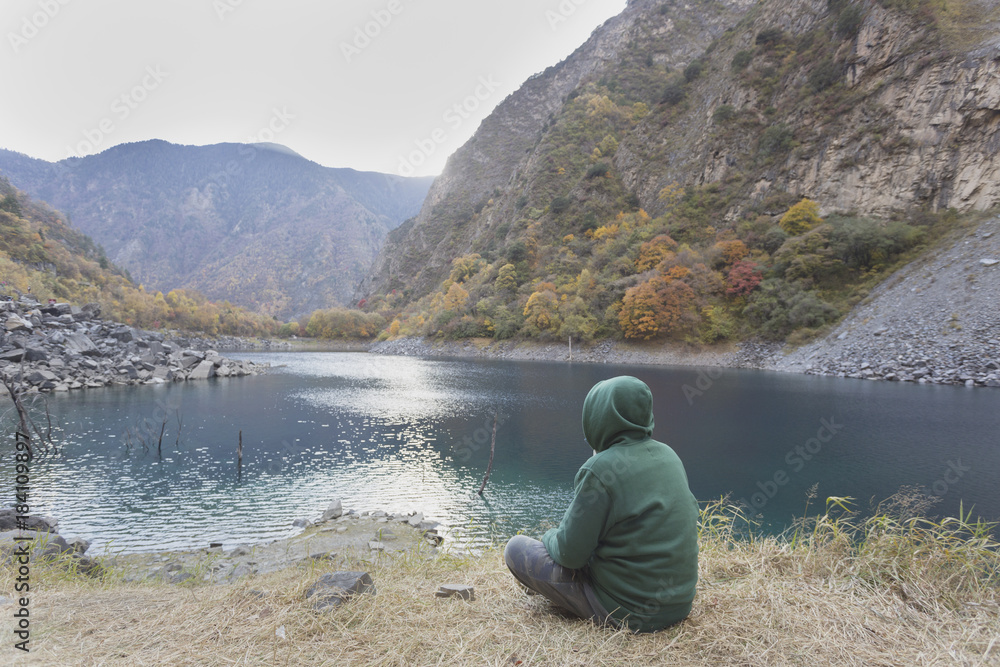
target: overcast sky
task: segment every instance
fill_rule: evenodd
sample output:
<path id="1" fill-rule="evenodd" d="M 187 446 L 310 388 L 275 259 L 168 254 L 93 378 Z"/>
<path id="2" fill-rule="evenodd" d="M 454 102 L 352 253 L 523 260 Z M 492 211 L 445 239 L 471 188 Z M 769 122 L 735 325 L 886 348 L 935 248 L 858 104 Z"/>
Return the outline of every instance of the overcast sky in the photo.
<path id="1" fill-rule="evenodd" d="M 599 25 L 625 8 L 623 0 L 1 0 L 0 24 L 4 37 L 0 55 L 0 146 L 50 161 L 96 153 L 120 143 L 157 138 L 184 144 L 267 141 L 278 142 L 323 165 L 417 175 L 439 174 L 448 155 L 468 139 L 488 113 L 527 78 L 570 55 Z"/>

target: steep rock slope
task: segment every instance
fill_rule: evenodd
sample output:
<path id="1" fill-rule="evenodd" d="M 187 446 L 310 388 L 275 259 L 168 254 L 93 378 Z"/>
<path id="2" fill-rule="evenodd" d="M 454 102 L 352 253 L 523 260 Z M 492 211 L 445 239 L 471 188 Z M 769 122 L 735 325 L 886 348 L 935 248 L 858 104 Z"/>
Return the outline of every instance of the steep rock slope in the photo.
<path id="1" fill-rule="evenodd" d="M 129 270 L 136 280 L 153 289 L 194 288 L 213 298 L 248 306 L 270 315 L 289 317 L 348 302 L 358 281 L 368 270 L 387 232 L 418 211 L 432 180 L 325 168 L 277 146 L 226 144 L 202 147 L 177 146 L 158 140 L 118 146 L 94 156 L 69 159 L 53 164 L 0 150 L 0 169 L 16 186 L 66 212 L 73 224 L 103 245 L 112 261 Z"/>
<path id="2" fill-rule="evenodd" d="M 416 220 L 394 231 L 358 294 L 368 296 L 404 289 L 409 300 L 425 295 L 448 277 L 452 259 L 474 251 L 490 261 L 504 256 L 532 224 L 544 231 L 558 228 L 561 219 L 554 202 L 578 220 L 592 215 L 591 229 L 612 220 L 622 200 L 656 215 L 665 211 L 664 187 L 702 188 L 713 198 L 711 214 L 733 227 L 758 215 L 778 215 L 801 196 L 818 200 L 823 214 L 840 212 L 879 217 L 897 216 L 909 210 L 985 210 L 1000 203 L 1000 41 L 996 36 L 996 0 L 969 1 L 953 16 L 905 13 L 874 2 L 849 3 L 820 0 L 673 3 L 635 1 L 564 62 L 530 80 L 491 115 L 470 142 L 452 157 Z M 585 165 L 574 169 L 560 121 L 573 114 L 573 99 L 594 89 L 649 108 L 626 125 L 613 128 L 614 148 L 604 153 L 614 187 L 596 188 Z M 552 171 L 562 168 L 576 183 L 552 185 Z M 577 153 L 585 157 L 597 141 L 581 141 Z M 550 235 L 552 243 L 572 227 Z"/>
<path id="3" fill-rule="evenodd" d="M 447 272 L 452 259 L 501 222 L 517 217 L 516 199 L 522 190 L 515 185 L 538 167 L 541 147 L 554 118 L 566 104 L 567 97 L 585 82 L 614 71 L 625 45 L 638 39 L 653 39 L 657 42 L 656 63 L 682 68 L 702 53 L 705 48 L 753 4 L 753 0 L 723 0 L 698 4 L 696 10 L 687 5 L 649 0 L 630 0 L 624 13 L 607 21 L 572 56 L 528 80 L 518 91 L 505 99 L 480 127 L 475 135 L 449 159 L 445 170 L 435 182 L 417 218 L 391 233 L 370 275 L 359 288 L 359 295 L 370 295 L 408 286 L 417 297 L 435 286 Z M 495 195 L 499 201 L 480 219 L 470 224 Z"/>

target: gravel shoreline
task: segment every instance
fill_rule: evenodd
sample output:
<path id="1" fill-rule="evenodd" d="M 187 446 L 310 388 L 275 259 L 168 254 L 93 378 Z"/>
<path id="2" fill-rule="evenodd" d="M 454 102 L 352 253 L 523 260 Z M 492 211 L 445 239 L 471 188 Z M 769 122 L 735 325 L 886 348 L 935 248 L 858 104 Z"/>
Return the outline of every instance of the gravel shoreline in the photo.
<path id="1" fill-rule="evenodd" d="M 780 344 L 755 341 L 745 341 L 736 345 L 701 348 L 679 343 L 656 344 L 642 344 L 606 340 L 580 345 L 574 343 L 571 359 L 568 343 L 543 343 L 531 341 L 494 341 L 490 339 L 474 339 L 455 341 L 438 341 L 416 338 L 403 338 L 375 343 L 368 350 L 373 354 L 405 356 L 498 359 L 522 361 L 555 361 L 583 363 L 605 363 L 627 365 L 659 365 L 756 369 L 765 369 L 772 365 L 772 359 L 779 352 Z"/>

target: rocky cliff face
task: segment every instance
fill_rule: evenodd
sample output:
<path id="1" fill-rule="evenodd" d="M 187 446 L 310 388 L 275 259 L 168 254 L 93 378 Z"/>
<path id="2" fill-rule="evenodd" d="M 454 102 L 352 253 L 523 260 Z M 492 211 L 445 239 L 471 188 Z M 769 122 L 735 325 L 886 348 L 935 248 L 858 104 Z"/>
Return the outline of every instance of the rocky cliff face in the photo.
<path id="1" fill-rule="evenodd" d="M 625 45 L 637 39 L 654 39 L 660 44 L 653 57 L 660 63 L 682 68 L 689 63 L 753 4 L 753 0 L 726 0 L 700 4 L 696 7 L 652 0 L 631 0 L 622 14 L 606 22 L 571 57 L 528 80 L 518 91 L 507 98 L 482 124 L 475 135 L 449 159 L 443 174 L 435 181 L 417 218 L 390 234 L 369 275 L 358 288 L 359 297 L 410 286 L 419 294 L 436 285 L 453 258 L 469 247 L 472 239 L 483 237 L 492 228 L 516 216 L 517 183 L 540 165 L 539 148 L 555 115 L 563 108 L 568 96 L 586 82 L 607 73 L 612 73 Z M 467 223 L 495 196 L 500 200 L 480 224 L 471 226 Z M 671 6 L 670 13 L 660 13 L 660 6 Z"/>
<path id="2" fill-rule="evenodd" d="M 622 191 L 655 216 L 665 208 L 658 195 L 669 185 L 739 189 L 722 215 L 732 223 L 753 206 L 769 214 L 769 198 L 786 204 L 803 196 L 819 201 L 822 213 L 841 212 L 886 217 L 917 209 L 983 210 L 1000 204 L 1000 42 L 996 30 L 997 0 L 965 3 L 965 12 L 930 26 L 927 15 L 906 14 L 875 3 L 829 3 L 825 0 L 700 2 L 691 4 L 635 1 L 564 62 L 531 79 L 492 114 L 472 139 L 449 162 L 416 220 L 393 232 L 358 294 L 370 296 L 399 288 L 418 298 L 446 279 L 451 259 L 471 251 L 494 257 L 503 253 L 512 228 L 525 227 L 524 201 L 538 206 L 541 178 L 553 168 L 553 126 L 574 96 L 595 83 L 637 101 L 643 97 L 634 81 L 637 59 L 683 74 L 684 104 L 676 106 L 646 97 L 650 112 L 618 137 L 612 165 Z M 583 184 L 568 195 L 573 201 L 592 206 L 592 195 Z"/>
<path id="3" fill-rule="evenodd" d="M 795 108 L 794 91 L 802 85 L 804 73 L 793 69 L 780 83 L 778 92 L 766 102 L 789 111 L 779 120 L 792 127 L 800 146 L 782 163 L 762 175 L 753 193 L 759 196 L 774 188 L 819 200 L 824 211 L 850 211 L 883 217 L 918 206 L 934 209 L 985 210 L 1000 203 L 1000 49 L 995 34 L 982 25 L 966 34 L 966 49 L 945 42 L 954 37 L 937 33 L 915 18 L 894 12 L 874 3 L 867 6 L 855 39 L 842 47 L 848 67 L 840 74 L 852 92 L 836 115 L 825 118 L 808 107 Z M 751 46 L 756 34 L 776 26 L 795 36 L 806 35 L 828 16 L 827 1 L 808 0 L 788 3 L 761 3 L 758 13 L 725 52 L 727 57 Z M 761 97 L 734 77 L 715 77 L 704 82 L 701 111 L 708 117 L 720 103 L 733 104 L 735 111 L 760 109 Z M 708 140 L 708 126 L 695 129 L 687 144 L 704 147 L 694 162 L 704 164 L 695 182 L 704 183 L 725 179 L 727 162 L 740 161 L 739 148 L 715 144 Z M 981 10 L 988 15 L 1000 3 L 984 1 Z M 694 170 L 676 175 L 681 182 L 691 182 Z"/>

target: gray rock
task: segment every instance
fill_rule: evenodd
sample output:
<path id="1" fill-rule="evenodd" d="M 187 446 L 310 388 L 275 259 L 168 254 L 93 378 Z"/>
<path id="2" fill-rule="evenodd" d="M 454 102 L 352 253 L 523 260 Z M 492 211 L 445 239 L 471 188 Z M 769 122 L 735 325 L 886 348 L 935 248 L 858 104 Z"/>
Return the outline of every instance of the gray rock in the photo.
<path id="1" fill-rule="evenodd" d="M 72 306 L 68 303 L 57 303 L 48 306 L 40 310 L 44 314 L 55 316 L 57 317 L 62 315 L 71 314 Z"/>
<path id="2" fill-rule="evenodd" d="M 5 361 L 15 363 L 21 362 L 26 352 L 22 349 L 15 349 L 7 352 L 0 353 L 0 361 Z"/>
<path id="3" fill-rule="evenodd" d="M 190 373 L 188 376 L 188 380 L 198 380 L 207 379 L 215 375 L 214 365 L 209 361 L 201 361 Z"/>
<path id="4" fill-rule="evenodd" d="M 45 532 L 57 532 L 58 521 L 50 517 L 35 515 L 29 515 L 24 518 L 23 525 L 29 530 Z M 15 530 L 18 528 L 16 519 L 17 515 L 14 509 L 6 508 L 0 510 L 0 532 Z"/>
<path id="5" fill-rule="evenodd" d="M 338 518 L 343 515 L 342 500 L 334 500 L 328 507 L 321 517 L 321 521 L 329 521 Z"/>
<path id="6" fill-rule="evenodd" d="M 453 584 L 445 584 L 440 587 L 435 595 L 440 598 L 447 598 L 456 597 L 464 600 L 471 601 L 475 601 L 474 587 L 472 586 Z"/>
<path id="7" fill-rule="evenodd" d="M 37 558 L 40 550 L 40 556 L 53 556 L 65 553 L 70 554 L 75 553 L 73 548 L 60 536 L 56 533 L 35 531 L 24 531 L 12 530 L 0 532 L 0 560 L 6 560 L 13 553 L 23 546 L 31 552 L 33 558 Z"/>
<path id="8" fill-rule="evenodd" d="M 306 599 L 312 599 L 311 607 L 317 610 L 323 610 L 341 605 L 355 595 L 362 594 L 376 595 L 376 588 L 370 575 L 366 572 L 336 572 L 324 575 L 309 588 L 306 593 Z"/>
<path id="9" fill-rule="evenodd" d="M 90 338 L 86 334 L 80 333 L 68 333 L 64 335 L 64 345 L 67 351 L 73 352 L 88 356 L 100 356 L 100 351 Z"/>
<path id="10" fill-rule="evenodd" d="M 53 387 L 58 382 L 59 378 L 53 372 L 42 370 L 36 370 L 26 375 L 26 380 L 33 385 L 43 385 L 51 383 Z"/>
<path id="11" fill-rule="evenodd" d="M 233 571 L 229 574 L 229 578 L 233 580 L 253 575 L 257 573 L 257 570 L 250 565 L 244 563 L 235 567 Z"/>
<path id="12" fill-rule="evenodd" d="M 415 527 L 419 527 L 424 520 L 424 515 L 419 512 L 412 516 L 407 519 L 407 523 Z"/>
<path id="13" fill-rule="evenodd" d="M 89 549 L 90 543 L 86 540 L 82 538 L 77 537 L 70 541 L 69 544 L 74 550 L 77 553 L 82 555 Z"/>
<path id="14" fill-rule="evenodd" d="M 981 259 L 979 263 L 986 267 L 991 267 L 1000 264 L 1000 260 L 996 259 L 989 258 L 985 259 Z"/>
<path id="15" fill-rule="evenodd" d="M 293 527 L 300 528 L 307 528 L 313 525 L 309 519 L 302 518 L 298 518 L 300 519 L 295 519 L 292 523 Z"/>
<path id="16" fill-rule="evenodd" d="M 121 326 L 109 332 L 110 337 L 122 343 L 126 343 L 134 341 L 136 338 L 134 329 L 128 326 Z"/>
<path id="17" fill-rule="evenodd" d="M 30 321 L 23 318 L 16 314 L 12 314 L 7 317 L 5 324 L 5 327 L 8 332 L 21 331 L 30 331 L 35 327 Z"/>

